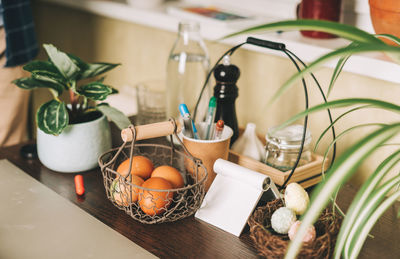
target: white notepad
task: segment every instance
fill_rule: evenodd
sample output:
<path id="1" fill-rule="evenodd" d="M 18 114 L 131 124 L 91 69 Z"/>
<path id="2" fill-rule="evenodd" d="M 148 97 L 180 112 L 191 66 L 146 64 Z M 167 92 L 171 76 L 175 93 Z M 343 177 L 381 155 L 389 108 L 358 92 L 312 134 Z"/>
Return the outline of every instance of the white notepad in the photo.
<path id="1" fill-rule="evenodd" d="M 272 193 L 273 198 L 281 197 L 275 185 L 269 177 L 265 175 L 219 158 L 214 165 L 214 170 L 217 175 L 210 187 L 199 210 L 198 210 L 194 216 L 239 237 L 247 223 L 247 221 L 263 194 L 267 191 Z"/>

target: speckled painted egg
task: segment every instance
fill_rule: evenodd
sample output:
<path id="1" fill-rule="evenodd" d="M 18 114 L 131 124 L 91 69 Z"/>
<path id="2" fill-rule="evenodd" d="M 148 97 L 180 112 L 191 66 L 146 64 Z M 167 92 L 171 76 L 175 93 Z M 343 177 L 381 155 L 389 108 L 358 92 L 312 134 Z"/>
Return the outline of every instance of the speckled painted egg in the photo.
<path id="1" fill-rule="evenodd" d="M 286 207 L 281 207 L 274 212 L 271 217 L 271 225 L 274 230 L 278 233 L 283 234 L 287 234 L 291 226 L 296 220 L 296 216 L 294 212 L 290 209 Z"/>
<path id="2" fill-rule="evenodd" d="M 307 231 L 304 237 L 303 238 L 303 242 L 311 242 L 315 240 L 316 236 L 316 231 L 313 225 L 311 225 L 307 230 Z M 288 232 L 288 237 L 289 235 L 290 240 L 293 240 L 294 239 L 299 228 L 301 224 L 301 221 L 295 221 L 297 222 L 293 223 Z"/>
<path id="3" fill-rule="evenodd" d="M 301 185 L 300 185 L 296 183 L 290 183 L 286 188 L 284 196 L 285 202 L 286 207 L 291 209 L 298 215 L 302 215 L 306 210 L 309 204 L 309 198 L 308 194 Z"/>

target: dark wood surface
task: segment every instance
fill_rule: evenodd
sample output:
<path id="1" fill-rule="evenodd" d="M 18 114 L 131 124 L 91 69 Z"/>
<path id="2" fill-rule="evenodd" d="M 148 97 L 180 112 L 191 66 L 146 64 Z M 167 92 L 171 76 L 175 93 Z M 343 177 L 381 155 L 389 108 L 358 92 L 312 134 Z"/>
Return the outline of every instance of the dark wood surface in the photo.
<path id="1" fill-rule="evenodd" d="M 191 217 L 176 222 L 153 225 L 141 224 L 114 206 L 106 197 L 101 173 L 99 169 L 83 173 L 86 193 L 83 197 L 78 197 L 75 193 L 73 178 L 75 174 L 58 173 L 45 168 L 38 159 L 25 159 L 20 156 L 20 145 L 0 149 L 0 159 L 7 159 L 24 171 L 65 198 L 71 201 L 84 210 L 112 228 L 155 255 L 162 258 L 257 258 L 257 253 L 247 232 L 239 238 L 204 222 Z M 362 251 L 360 258 L 400 258 L 400 223 L 396 217 L 400 204 L 398 203 L 387 211 L 374 228 L 372 234 L 376 237 L 367 241 Z M 339 196 L 339 204 L 346 209 L 356 190 L 350 186 L 345 186 Z"/>

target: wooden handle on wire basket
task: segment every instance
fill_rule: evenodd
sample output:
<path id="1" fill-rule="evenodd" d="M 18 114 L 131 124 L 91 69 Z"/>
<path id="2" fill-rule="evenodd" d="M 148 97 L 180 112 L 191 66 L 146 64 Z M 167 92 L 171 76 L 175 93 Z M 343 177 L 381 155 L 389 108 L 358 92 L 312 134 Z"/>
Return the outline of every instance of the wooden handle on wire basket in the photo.
<path id="1" fill-rule="evenodd" d="M 166 122 L 161 122 L 150 124 L 135 126 L 136 132 L 136 140 L 140 140 L 161 137 L 170 135 L 174 133 L 174 123 L 171 121 L 164 121 Z M 133 140 L 133 133 L 131 129 L 130 128 L 126 128 L 121 131 L 121 137 L 124 142 L 128 142 Z M 178 134 L 181 130 L 181 126 L 179 122 L 175 122 L 176 124 L 176 131 Z"/>

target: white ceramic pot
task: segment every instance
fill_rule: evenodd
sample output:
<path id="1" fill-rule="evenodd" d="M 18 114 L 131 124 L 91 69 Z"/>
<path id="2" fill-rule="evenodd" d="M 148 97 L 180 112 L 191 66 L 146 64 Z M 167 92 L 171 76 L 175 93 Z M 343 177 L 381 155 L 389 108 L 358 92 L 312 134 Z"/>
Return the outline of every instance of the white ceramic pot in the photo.
<path id="1" fill-rule="evenodd" d="M 37 148 L 39 160 L 48 168 L 55 171 L 69 173 L 73 173 L 90 170 L 98 166 L 98 157 L 111 148 L 111 133 L 109 124 L 105 116 L 103 116 L 95 120 L 88 122 L 69 125 L 64 129 L 60 135 L 56 136 L 45 133 L 39 129 L 37 129 Z"/>

